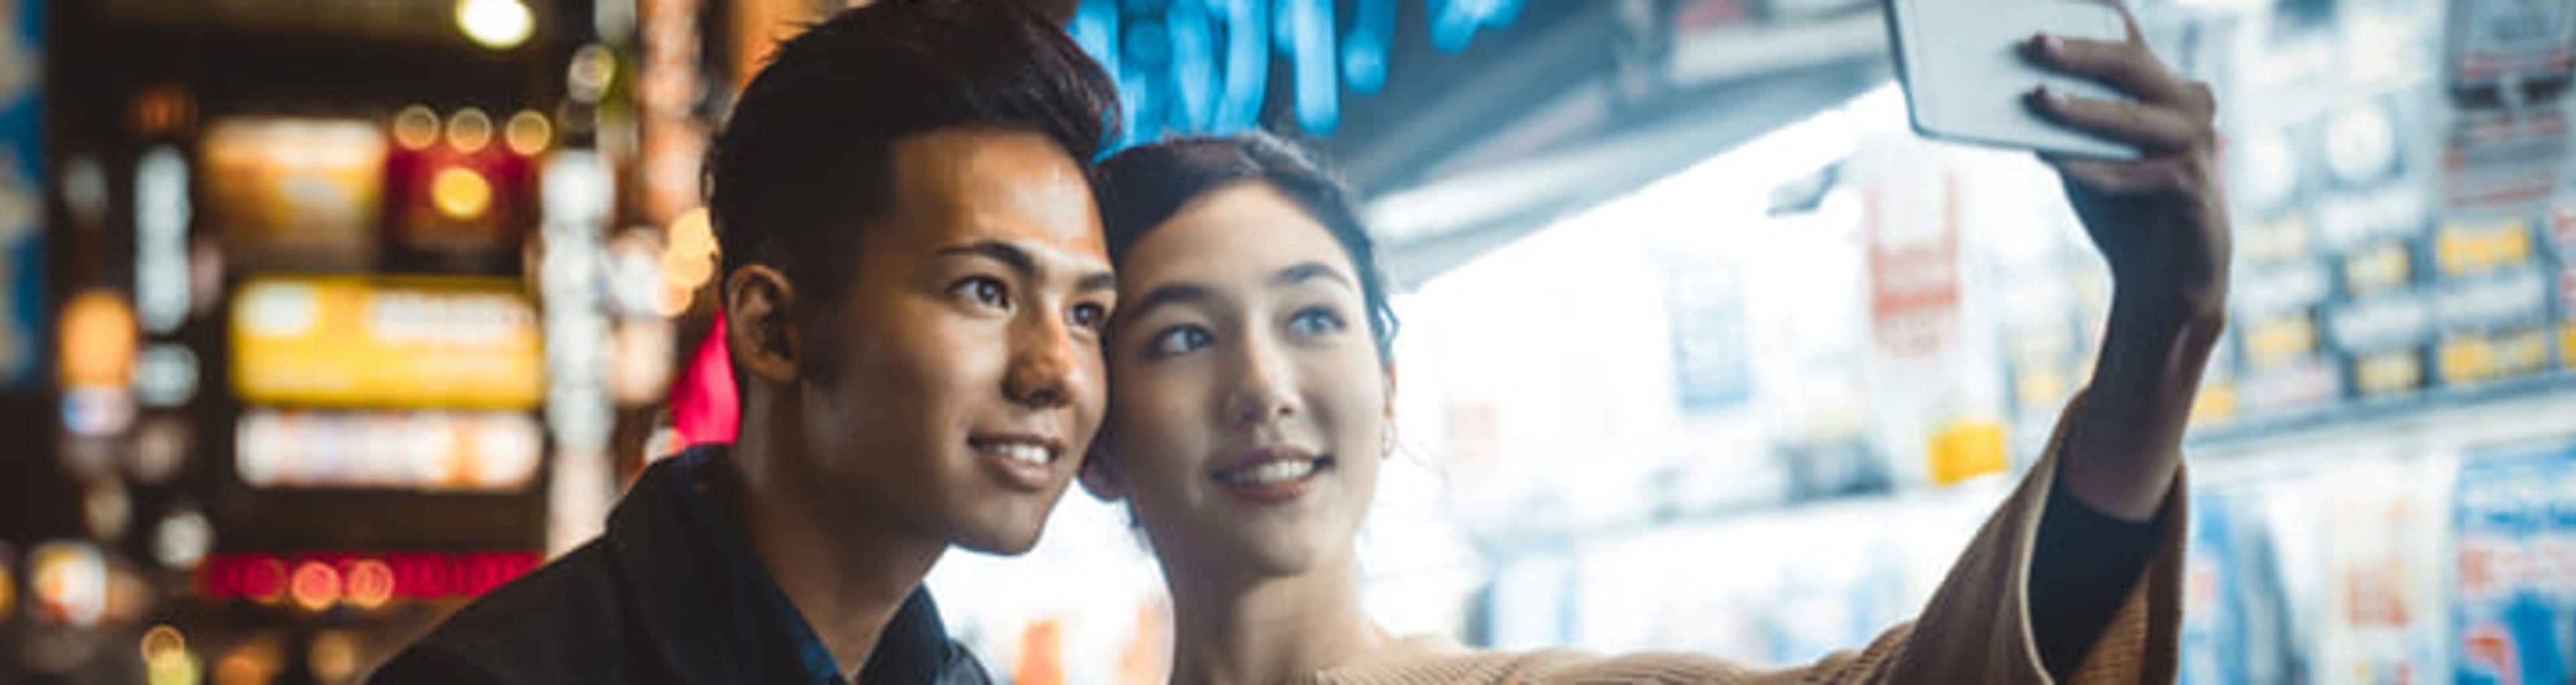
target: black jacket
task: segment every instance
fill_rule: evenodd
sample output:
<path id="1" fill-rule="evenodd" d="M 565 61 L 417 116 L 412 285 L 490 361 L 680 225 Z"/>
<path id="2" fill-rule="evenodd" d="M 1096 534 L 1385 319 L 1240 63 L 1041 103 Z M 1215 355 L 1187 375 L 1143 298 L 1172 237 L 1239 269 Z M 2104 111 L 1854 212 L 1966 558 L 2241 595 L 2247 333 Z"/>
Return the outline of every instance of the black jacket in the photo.
<path id="1" fill-rule="evenodd" d="M 370 683 L 845 683 L 832 657 L 759 564 L 708 483 L 723 454 L 720 448 L 700 447 L 650 467 L 615 508 L 602 537 L 465 607 L 422 641 L 406 649 L 372 676 Z M 968 651 L 951 641 L 926 590 L 915 590 L 888 626 L 860 676 L 861 684 L 971 685 L 990 681 Z"/>

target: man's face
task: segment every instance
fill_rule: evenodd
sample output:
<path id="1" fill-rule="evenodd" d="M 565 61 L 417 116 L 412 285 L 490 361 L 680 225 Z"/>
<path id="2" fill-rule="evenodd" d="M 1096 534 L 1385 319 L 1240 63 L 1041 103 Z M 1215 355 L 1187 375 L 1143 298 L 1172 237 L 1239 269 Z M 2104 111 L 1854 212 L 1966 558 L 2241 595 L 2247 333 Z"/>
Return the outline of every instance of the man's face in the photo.
<path id="1" fill-rule="evenodd" d="M 1100 341 L 1115 299 L 1114 282 L 1088 183 L 1080 165 L 1043 135 L 986 130 L 948 130 L 909 137 L 895 145 L 889 212 L 864 230 L 848 270 L 821 269 L 813 277 L 848 279 L 841 298 L 810 303 L 799 370 L 806 458 L 825 511 L 840 517 L 891 517 L 891 523 L 980 551 L 1021 554 L 1034 545 L 1047 516 L 1073 477 L 1102 418 L 1106 392 Z"/>

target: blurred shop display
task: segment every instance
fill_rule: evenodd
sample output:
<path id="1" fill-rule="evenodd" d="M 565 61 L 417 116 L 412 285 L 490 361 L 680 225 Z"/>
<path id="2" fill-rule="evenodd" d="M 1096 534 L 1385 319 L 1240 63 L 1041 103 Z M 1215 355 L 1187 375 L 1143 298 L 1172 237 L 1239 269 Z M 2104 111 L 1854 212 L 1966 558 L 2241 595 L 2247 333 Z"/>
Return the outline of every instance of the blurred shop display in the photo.
<path id="1" fill-rule="evenodd" d="M 525 486 L 535 474 L 544 444 L 536 420 L 515 412 L 464 413 L 448 412 L 310 412 L 257 410 L 242 417 L 236 450 L 236 476 L 251 487 L 316 487 L 510 491 Z"/>
<path id="2" fill-rule="evenodd" d="M 43 194 L 45 143 L 42 134 L 43 1 L 20 0 L 0 8 L 7 10 L 0 23 L 0 67 L 0 389 L 22 389 L 34 382 L 48 350 L 43 329 L 46 280 L 43 264 Z"/>
<path id="3" fill-rule="evenodd" d="M 699 152 L 642 145 L 640 57 L 658 53 L 657 74 L 687 77 L 652 94 L 668 121 L 705 117 L 721 79 L 698 79 L 706 61 L 697 5 L 574 0 L 399 0 L 342 5 L 111 0 L 65 3 L 0 2 L 0 271 L 0 401 L 28 456 L 0 487 L 7 525 L 0 555 L 0 682 L 29 677 L 112 682 L 350 682 L 454 608 L 592 534 L 644 443 L 714 256 L 706 227 L 665 229 L 681 212 L 649 213 L 639 183 L 647 163 L 696 165 Z M 669 198 L 694 201 L 695 177 Z"/>
<path id="4" fill-rule="evenodd" d="M 1407 395 L 1433 394 L 1466 518 L 1494 565 L 1485 632 L 1500 646 L 1703 650 L 1755 662 L 1787 663 L 1863 642 L 1916 609 L 2000 491 L 1990 473 L 2029 463 L 2089 371 L 2109 286 L 2045 168 L 2013 155 L 1904 141 L 1901 111 L 1876 111 L 1866 95 L 1536 233 L 1430 279 L 1407 311 L 1408 334 L 1440 351 L 1407 358 Z M 2325 11 L 2216 3 L 2147 8 L 2141 20 L 2168 63 L 2217 85 L 2232 149 L 2225 172 L 2238 228 L 2231 329 L 2204 385 L 2192 439 L 2195 489 L 2183 658 L 2185 682 L 2563 682 L 2571 662 L 2555 512 L 2576 505 L 2558 475 L 2576 443 L 2575 270 L 2576 160 L 2559 103 L 2571 35 L 2559 4 L 2340 2 Z M 1587 404 L 1658 396 L 1655 363 L 1622 344 L 1663 331 L 1725 331 L 1757 371 L 1746 400 L 1588 412 Z M 1741 272 L 1750 312 L 1742 329 L 1629 312 L 1621 303 L 1656 297 L 1624 273 L 1699 254 L 1699 274 Z M 1848 473 L 1853 462 L 1878 475 L 1868 488 L 1815 488 L 1799 473 Z M 1560 375 L 1527 360 L 1585 358 L 1585 376 Z M 1867 375 L 1843 391 L 1818 357 Z M 1450 359 L 1470 377 L 1512 367 L 1511 381 L 1447 376 Z M 1770 552 L 1701 561 L 1703 548 Z M 1767 298 L 1809 311 L 1765 315 Z M 1938 364 L 1907 365 L 1925 354 L 1956 354 Z M 1802 278 L 1765 279 L 1763 264 Z"/>
<path id="5" fill-rule="evenodd" d="M 245 402 L 302 406 L 529 409 L 543 398 L 544 378 L 537 318 L 514 280 L 415 279 L 372 282 L 347 279 L 263 278 L 242 283 L 235 288 L 230 331 L 234 391 Z"/>
<path id="6" fill-rule="evenodd" d="M 200 152 L 208 214 L 222 230 L 229 265 L 245 269 L 278 268 L 282 266 L 351 270 L 373 267 L 386 161 L 386 137 L 379 127 L 360 120 L 251 119 L 213 123 L 207 128 Z"/>

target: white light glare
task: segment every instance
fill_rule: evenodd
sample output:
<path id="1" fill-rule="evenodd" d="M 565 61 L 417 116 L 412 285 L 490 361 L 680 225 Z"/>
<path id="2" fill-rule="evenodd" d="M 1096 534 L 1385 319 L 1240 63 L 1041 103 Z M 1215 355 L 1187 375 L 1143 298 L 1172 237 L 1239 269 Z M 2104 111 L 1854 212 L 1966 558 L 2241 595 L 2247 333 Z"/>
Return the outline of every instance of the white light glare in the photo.
<path id="1" fill-rule="evenodd" d="M 532 11 L 520 0 L 458 0 L 455 15 L 459 27 L 468 38 L 489 49 L 506 50 L 524 43 L 533 33 L 534 19 Z"/>

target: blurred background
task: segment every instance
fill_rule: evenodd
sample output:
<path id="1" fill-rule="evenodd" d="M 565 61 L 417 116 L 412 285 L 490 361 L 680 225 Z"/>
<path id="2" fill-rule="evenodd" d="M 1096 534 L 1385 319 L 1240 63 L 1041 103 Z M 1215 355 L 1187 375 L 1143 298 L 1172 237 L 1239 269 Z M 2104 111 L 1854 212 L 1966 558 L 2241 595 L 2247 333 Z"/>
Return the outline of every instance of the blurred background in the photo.
<path id="1" fill-rule="evenodd" d="M 0 0 L 0 682 L 350 683 L 467 600 L 595 534 L 621 486 L 655 456 L 724 436 L 703 427 L 733 406 L 703 359 L 715 249 L 697 181 L 706 140 L 768 45 L 837 2 L 790 0 Z M 1394 632 L 1442 632 L 1474 646 L 1697 650 L 1754 662 L 1791 663 L 1857 644 L 1916 611 L 1960 547 L 2036 454 L 2091 361 L 2109 285 L 2049 172 L 2024 154 L 1929 143 L 1909 134 L 1878 2 L 1859 0 L 1087 0 L 1062 8 L 1070 30 L 1120 81 L 1131 140 L 1262 127 L 1315 140 L 1358 186 L 1401 289 L 1399 457 L 1361 542 L 1372 610 Z M 2237 244 L 2232 322 L 2195 413 L 2184 680 L 2193 683 L 2567 682 L 2576 672 L 2576 167 L 2568 114 L 2576 8 L 2565 0 L 2138 0 L 2135 13 L 2165 61 L 2218 91 Z M 1119 509 L 1071 494 L 1038 551 L 1017 560 L 953 553 L 932 578 L 952 627 L 997 674 L 1019 684 L 1160 682 L 1172 639 L 1156 573 Z"/>

